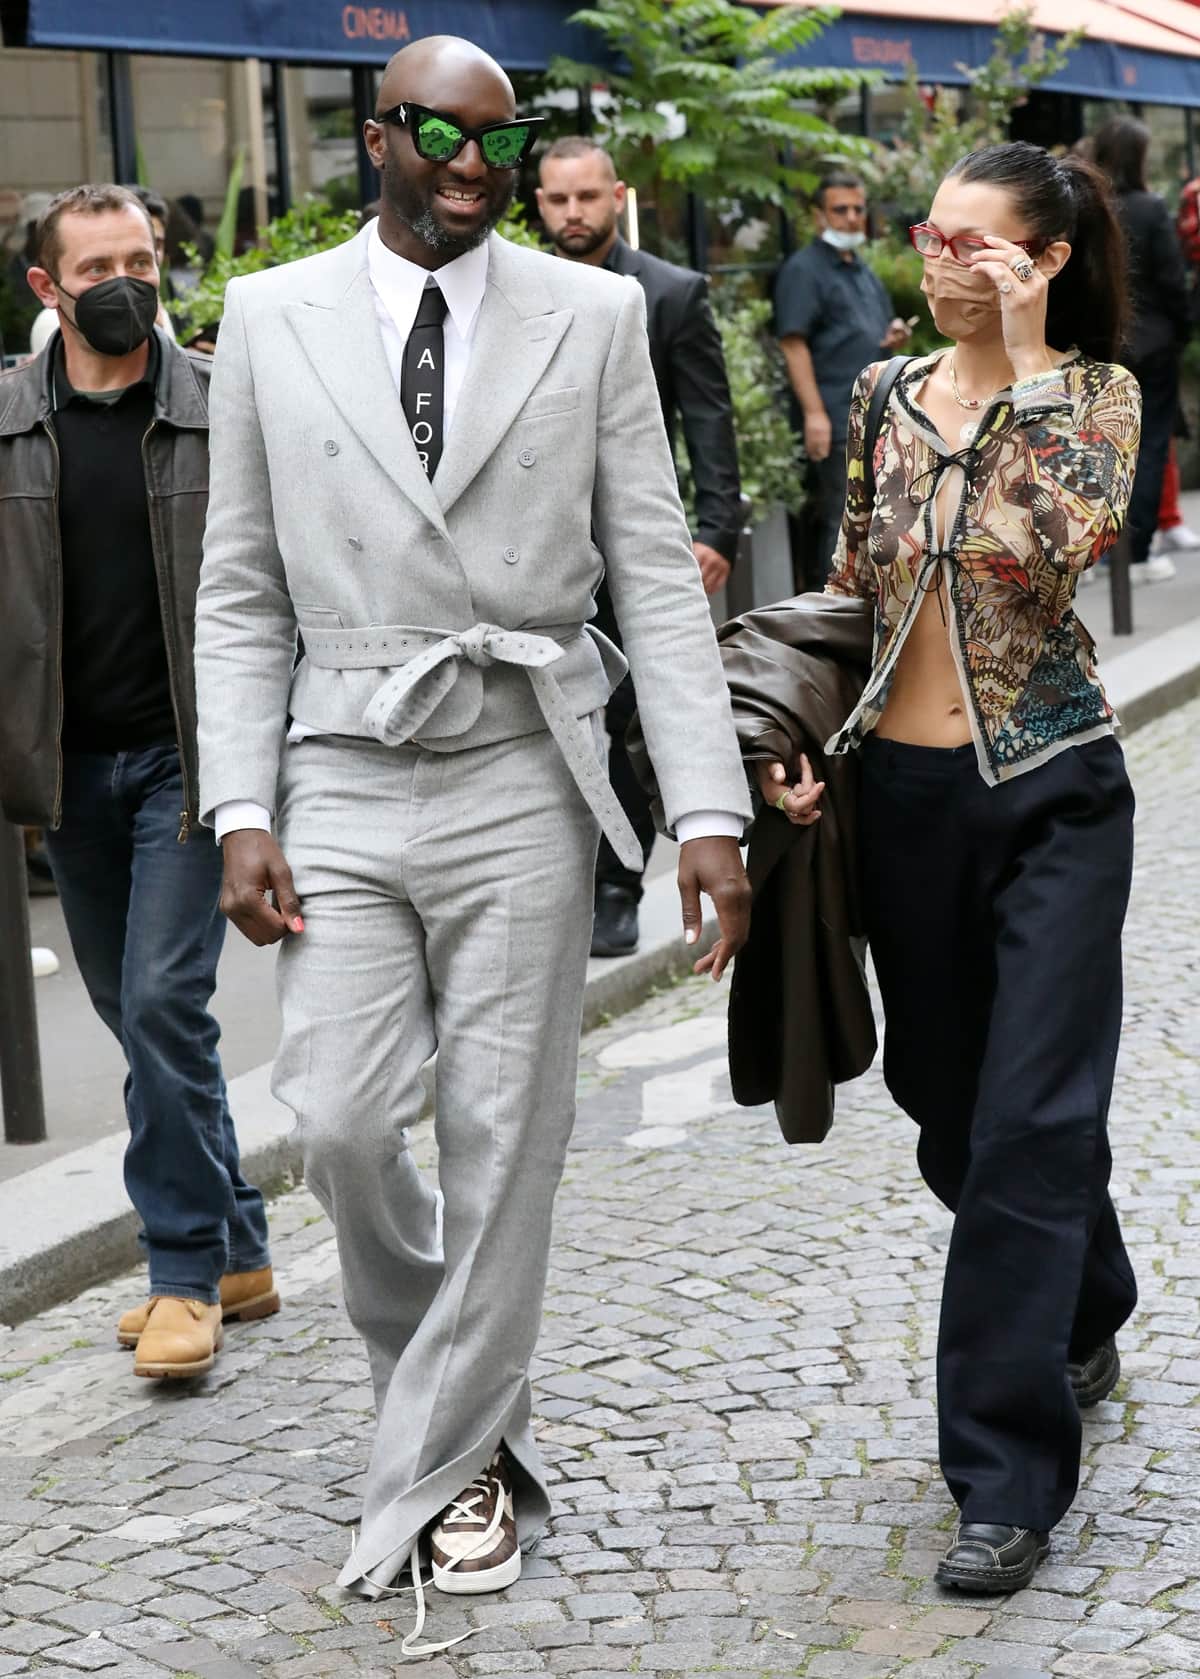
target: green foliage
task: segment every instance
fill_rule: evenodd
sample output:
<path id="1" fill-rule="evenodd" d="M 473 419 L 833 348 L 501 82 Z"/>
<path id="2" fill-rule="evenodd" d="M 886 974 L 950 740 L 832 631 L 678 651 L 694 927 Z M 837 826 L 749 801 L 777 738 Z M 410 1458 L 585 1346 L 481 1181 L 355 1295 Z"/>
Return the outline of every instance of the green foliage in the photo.
<path id="1" fill-rule="evenodd" d="M 785 369 L 772 332 L 772 304 L 733 282 L 715 289 L 712 302 L 722 339 L 732 401 L 742 487 L 753 503 L 753 518 L 762 518 L 775 503 L 796 512 L 804 502 L 803 473 L 797 440 L 790 423 Z M 685 504 L 692 506 L 692 476 L 682 441 L 676 454 Z"/>
<path id="2" fill-rule="evenodd" d="M 522 203 L 514 203 L 496 228 L 496 232 L 512 243 L 539 250 L 544 249 L 543 243 L 536 233 L 527 226 L 527 210 Z"/>
<path id="3" fill-rule="evenodd" d="M 222 213 L 214 237 L 214 251 L 217 258 L 228 258 L 232 256 L 236 239 L 238 212 L 238 203 L 244 171 L 245 159 L 245 147 L 238 147 L 227 183 Z"/>
<path id="4" fill-rule="evenodd" d="M 302 258 L 345 242 L 360 230 L 360 216 L 356 209 L 341 209 L 322 197 L 309 196 L 261 230 L 257 244 L 237 256 L 217 251 L 202 274 L 198 284 L 174 305 L 173 313 L 181 341 L 188 342 L 220 324 L 226 287 L 231 279 Z M 541 249 L 541 242 L 527 225 L 525 206 L 514 204 L 496 231 L 517 244 Z M 235 169 L 226 203 L 236 205 L 240 177 Z M 193 246 L 184 251 L 189 260 L 197 264 L 201 259 Z"/>
<path id="5" fill-rule="evenodd" d="M 832 124 L 800 108 L 802 101 L 828 101 L 878 79 L 869 73 L 781 66 L 778 59 L 813 42 L 835 14 L 832 8 L 781 7 L 762 12 L 729 0 L 597 0 L 572 18 L 601 37 L 619 68 L 614 70 L 558 57 L 549 68 L 551 85 L 579 88 L 606 83 L 613 102 L 597 112 L 601 141 L 612 150 L 621 176 L 656 203 L 664 183 L 702 191 L 717 209 L 736 203 L 788 207 L 813 187 L 822 168 L 832 160 L 863 161 L 870 155 L 869 142 L 841 134 Z"/>
<path id="6" fill-rule="evenodd" d="M 903 114 L 899 135 L 890 147 L 876 153 L 875 166 L 868 171 L 878 196 L 908 214 L 925 215 L 940 182 L 964 153 L 1007 139 L 1012 113 L 1026 103 L 1030 91 L 1061 71 L 1085 31 L 1072 31 L 1051 48 L 1036 27 L 1031 6 L 1019 4 L 1012 7 L 997 26 L 994 49 L 986 64 L 977 67 L 957 66 L 968 82 L 968 111 L 964 117 L 957 89 L 936 88 L 929 103 L 921 92 L 916 65 L 910 64 L 903 86 Z"/>
<path id="7" fill-rule="evenodd" d="M 917 316 L 912 338 L 905 348 L 906 353 L 923 356 L 946 342 L 936 331 L 920 286 L 923 273 L 923 261 L 911 246 L 892 239 L 872 243 L 861 252 L 865 261 L 881 280 L 891 299 L 894 313 L 904 321 Z"/>
<path id="8" fill-rule="evenodd" d="M 357 211 L 335 212 L 325 200 L 310 196 L 262 229 L 258 243 L 237 256 L 215 254 L 196 286 L 181 299 L 173 311 L 180 339 L 186 343 L 219 324 L 223 310 L 225 288 L 230 279 L 289 262 L 335 246 L 354 236 L 360 225 Z M 193 247 L 184 252 L 191 262 L 200 261 Z"/>

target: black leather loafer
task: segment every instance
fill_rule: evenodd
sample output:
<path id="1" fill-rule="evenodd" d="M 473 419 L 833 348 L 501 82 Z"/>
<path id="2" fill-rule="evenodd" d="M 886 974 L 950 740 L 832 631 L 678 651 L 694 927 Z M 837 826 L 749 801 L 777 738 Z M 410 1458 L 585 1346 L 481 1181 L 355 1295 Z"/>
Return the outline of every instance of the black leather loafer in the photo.
<path id="1" fill-rule="evenodd" d="M 638 944 L 638 905 L 632 893 L 622 886 L 604 883 L 597 886 L 590 956 L 595 957 L 615 957 L 634 953 Z"/>
<path id="2" fill-rule="evenodd" d="M 1095 1405 L 1110 1395 L 1120 1379 L 1121 1368 L 1119 1355 L 1114 1338 L 1109 1338 L 1081 1363 L 1068 1363 L 1068 1372 L 1075 1399 L 1081 1410 Z"/>
<path id="3" fill-rule="evenodd" d="M 965 1523 L 959 1525 L 954 1539 L 938 1567 L 936 1577 L 937 1584 L 977 1593 L 1006 1593 L 1018 1590 L 1030 1584 L 1038 1566 L 1050 1550 L 1049 1534 L 1021 1527 L 997 1524 Z"/>

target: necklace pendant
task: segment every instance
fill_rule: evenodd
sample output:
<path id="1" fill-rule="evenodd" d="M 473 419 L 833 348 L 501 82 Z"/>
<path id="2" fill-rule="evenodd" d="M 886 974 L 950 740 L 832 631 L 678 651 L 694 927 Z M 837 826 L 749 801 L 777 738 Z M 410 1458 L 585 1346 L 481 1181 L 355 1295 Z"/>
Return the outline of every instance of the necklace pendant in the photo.
<path id="1" fill-rule="evenodd" d="M 965 445 L 970 445 L 975 441 L 979 428 L 977 422 L 967 421 L 960 428 L 959 435 L 961 442 Z"/>

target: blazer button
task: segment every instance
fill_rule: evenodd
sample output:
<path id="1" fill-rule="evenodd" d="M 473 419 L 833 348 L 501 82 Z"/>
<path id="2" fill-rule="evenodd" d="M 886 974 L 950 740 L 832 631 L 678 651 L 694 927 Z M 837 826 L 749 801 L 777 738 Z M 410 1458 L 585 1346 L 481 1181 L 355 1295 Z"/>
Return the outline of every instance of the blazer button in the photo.
<path id="1" fill-rule="evenodd" d="M 355 537 L 349 537 L 347 540 L 350 547 L 355 551 L 361 551 L 363 546 L 361 541 Z"/>
<path id="2" fill-rule="evenodd" d="M 511 564 L 516 564 L 520 557 L 519 552 L 516 548 L 510 547 L 503 550 L 503 558 L 506 563 Z"/>
<path id="3" fill-rule="evenodd" d="M 524 467 L 532 467 L 536 462 L 537 458 L 536 451 L 526 448 L 521 450 L 518 456 L 519 463 Z"/>
<path id="4" fill-rule="evenodd" d="M 327 455 L 332 456 L 336 455 L 339 451 L 339 446 L 336 441 L 329 439 L 324 442 L 324 451 Z"/>

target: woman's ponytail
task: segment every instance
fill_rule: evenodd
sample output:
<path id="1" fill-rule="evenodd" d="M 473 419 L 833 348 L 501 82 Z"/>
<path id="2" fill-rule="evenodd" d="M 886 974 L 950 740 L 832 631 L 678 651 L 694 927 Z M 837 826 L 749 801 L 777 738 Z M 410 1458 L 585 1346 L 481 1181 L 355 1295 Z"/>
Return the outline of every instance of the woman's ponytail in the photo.
<path id="1" fill-rule="evenodd" d="M 1081 156 L 1070 155 L 1060 160 L 1042 148 L 1024 141 L 989 146 L 962 158 L 949 174 L 965 181 L 987 183 L 1006 189 L 1030 235 L 1048 243 L 1064 239 L 1072 245 L 1071 257 L 1049 284 L 1046 341 L 1060 352 L 1075 347 L 1094 359 L 1111 361 L 1121 356 L 1129 315 L 1126 247 L 1111 187 L 1105 174 Z"/>

